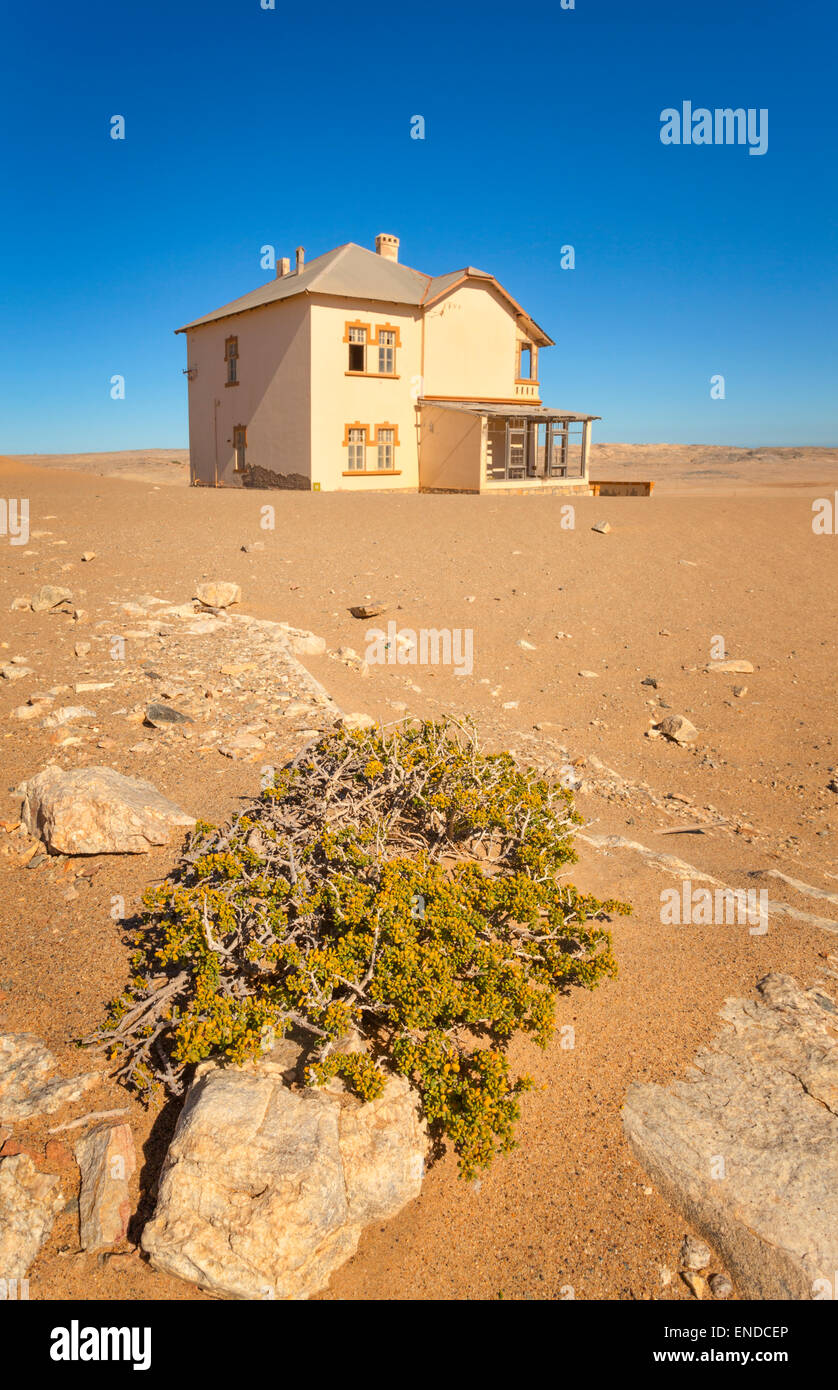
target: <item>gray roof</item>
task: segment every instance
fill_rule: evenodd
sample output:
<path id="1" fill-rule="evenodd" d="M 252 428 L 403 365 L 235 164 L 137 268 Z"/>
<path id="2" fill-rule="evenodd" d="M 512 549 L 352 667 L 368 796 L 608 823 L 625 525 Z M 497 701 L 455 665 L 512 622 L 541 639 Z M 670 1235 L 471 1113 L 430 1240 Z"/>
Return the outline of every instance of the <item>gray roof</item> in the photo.
<path id="1" fill-rule="evenodd" d="M 285 276 L 273 280 L 221 308 L 191 322 L 176 332 L 182 332 L 210 322 L 304 293 L 312 293 L 420 305 L 430 281 L 430 277 L 352 243 L 348 243 L 314 259 L 299 273 L 295 270 Z"/>
<path id="2" fill-rule="evenodd" d="M 596 415 L 589 415 L 557 408 L 514 403 L 500 405 L 494 402 L 486 402 L 466 400 L 436 400 L 432 398 L 420 398 L 417 403 L 420 406 L 430 406 L 461 411 L 478 415 L 509 417 L 522 417 L 540 419 L 558 419 L 574 422 L 585 422 L 603 418 Z"/>
<path id="3" fill-rule="evenodd" d="M 429 304 L 465 279 L 482 279 L 494 285 L 508 302 L 548 345 L 553 342 L 490 274 L 471 267 L 432 277 L 353 243 L 347 243 L 314 259 L 301 270 L 272 280 L 222 307 L 187 324 L 175 332 L 182 332 L 276 302 L 308 293 L 420 306 Z"/>

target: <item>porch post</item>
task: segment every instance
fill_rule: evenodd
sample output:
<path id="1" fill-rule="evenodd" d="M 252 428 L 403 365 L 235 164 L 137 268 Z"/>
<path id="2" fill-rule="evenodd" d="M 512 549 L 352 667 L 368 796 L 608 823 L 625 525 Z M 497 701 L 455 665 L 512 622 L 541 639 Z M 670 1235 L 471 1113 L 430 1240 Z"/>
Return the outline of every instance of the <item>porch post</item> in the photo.
<path id="1" fill-rule="evenodd" d="M 582 480 L 587 484 L 588 479 L 589 457 L 592 421 L 588 420 L 584 422 L 583 429 L 582 468 Z"/>

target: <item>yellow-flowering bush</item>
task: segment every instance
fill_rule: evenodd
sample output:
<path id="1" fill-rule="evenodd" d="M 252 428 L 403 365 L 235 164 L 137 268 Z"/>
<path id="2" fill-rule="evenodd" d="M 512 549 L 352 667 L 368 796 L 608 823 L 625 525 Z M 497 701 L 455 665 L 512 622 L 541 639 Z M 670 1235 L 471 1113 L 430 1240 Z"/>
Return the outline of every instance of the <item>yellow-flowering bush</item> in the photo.
<path id="1" fill-rule="evenodd" d="M 524 1030 L 544 1046 L 552 1034 L 557 995 L 575 985 L 591 988 L 616 971 L 605 915 L 630 911 L 626 905 L 583 895 L 559 876 L 573 860 L 572 827 L 580 822 L 569 792 L 517 768 L 511 756 L 481 754 L 470 725 L 404 724 L 394 732 L 337 730 L 309 746 L 256 801 L 222 830 L 199 823 L 173 876 L 145 894 L 132 982 L 112 1007 L 104 1034 L 124 1080 L 146 1092 L 161 1082 L 178 1093 L 186 1066 L 209 1056 L 241 1063 L 287 1032 L 307 1041 L 305 1081 L 314 1086 L 338 1075 L 364 1099 L 379 1095 L 390 1068 L 410 1078 L 418 1089 L 432 1135 L 452 1141 L 466 1177 L 512 1146 L 520 1094 L 530 1083 L 509 1073 L 505 1049 L 515 1030 Z M 365 1042 L 363 1050 L 335 1050 L 351 1030 Z"/>

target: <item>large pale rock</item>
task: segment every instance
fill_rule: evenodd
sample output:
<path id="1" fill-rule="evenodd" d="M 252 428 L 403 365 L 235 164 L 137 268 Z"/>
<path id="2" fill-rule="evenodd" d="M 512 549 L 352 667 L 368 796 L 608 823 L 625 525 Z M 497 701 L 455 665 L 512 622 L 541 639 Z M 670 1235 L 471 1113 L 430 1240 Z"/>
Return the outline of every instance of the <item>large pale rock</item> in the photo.
<path id="1" fill-rule="evenodd" d="M 665 1195 L 717 1250 L 744 1298 L 809 1300 L 834 1281 L 838 1258 L 838 1006 L 818 989 L 803 990 L 790 976 L 770 974 L 759 983 L 759 1000 L 730 999 L 721 1012 L 729 1024 L 710 1048 L 700 1051 L 687 1079 L 667 1085 L 635 1084 L 629 1089 L 623 1112 L 624 1129 L 639 1159 Z"/>
<path id="2" fill-rule="evenodd" d="M 0 1034 L 0 1120 L 24 1120 L 34 1116 L 54 1113 L 63 1106 L 76 1101 L 101 1078 L 98 1072 L 83 1073 L 70 1078 L 55 1077 L 49 1080 L 57 1065 L 56 1060 L 40 1039 L 31 1034 Z"/>
<path id="3" fill-rule="evenodd" d="M 209 581 L 196 584 L 195 597 L 206 606 L 216 608 L 225 608 L 240 602 L 241 596 L 241 590 L 238 584 L 227 581 Z"/>
<path id="4" fill-rule="evenodd" d="M 36 612 L 47 611 L 70 604 L 73 596 L 71 590 L 63 587 L 48 584 L 42 586 L 31 599 L 31 609 Z"/>
<path id="5" fill-rule="evenodd" d="M 241 1069 L 200 1066 L 188 1095 L 162 1172 L 156 1211 L 141 1240 L 154 1265 L 224 1297 L 248 1299 L 303 1299 L 325 1287 L 332 1273 L 355 1252 L 364 1221 L 392 1216 L 420 1192 L 425 1142 L 413 1094 L 404 1079 L 392 1077 L 379 1101 L 363 1104 L 335 1090 L 291 1091 L 284 1080 L 288 1065 L 261 1063 Z"/>
<path id="6" fill-rule="evenodd" d="M 103 766 L 66 771 L 51 763 L 40 773 L 23 785 L 24 799 L 21 817 L 30 834 L 40 837 L 52 851 L 70 854 L 141 853 L 169 841 L 173 827 L 192 827 L 196 820 L 166 798 L 148 781 L 126 776 Z"/>
<path id="7" fill-rule="evenodd" d="M 51 1231 L 55 1216 L 64 1203 L 57 1176 L 39 1172 L 30 1156 L 22 1153 L 0 1160 L 0 1278 L 7 1280 L 24 1278 Z"/>
<path id="8" fill-rule="evenodd" d="M 81 1247 L 86 1250 L 94 1251 L 120 1243 L 126 1236 L 131 1213 L 130 1180 L 137 1168 L 132 1130 L 128 1124 L 112 1125 L 103 1124 L 96 1127 L 75 1145 L 75 1155 L 81 1174 L 81 1189 L 79 1202 Z"/>

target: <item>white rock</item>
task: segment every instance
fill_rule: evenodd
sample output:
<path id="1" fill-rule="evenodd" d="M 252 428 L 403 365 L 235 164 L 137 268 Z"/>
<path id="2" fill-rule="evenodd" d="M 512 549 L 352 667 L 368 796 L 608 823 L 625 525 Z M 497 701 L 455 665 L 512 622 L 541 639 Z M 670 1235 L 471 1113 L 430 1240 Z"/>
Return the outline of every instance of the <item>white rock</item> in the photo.
<path id="1" fill-rule="evenodd" d="M 23 785 L 24 801 L 21 817 L 30 834 L 39 836 L 52 851 L 70 854 L 141 853 L 168 842 L 174 827 L 192 827 L 196 820 L 166 798 L 150 782 L 122 775 L 111 768 L 95 767 L 66 771 L 51 763 L 40 773 Z"/>
<path id="2" fill-rule="evenodd" d="M 18 1154 L 0 1160 L 0 1277 L 4 1281 L 24 1278 L 50 1233 L 56 1215 L 64 1203 L 57 1176 L 39 1172 L 29 1154 Z"/>
<path id="3" fill-rule="evenodd" d="M 240 602 L 241 598 L 241 590 L 238 584 L 227 581 L 210 581 L 196 584 L 195 596 L 199 601 L 207 606 L 215 608 L 225 608 Z"/>
<path id="4" fill-rule="evenodd" d="M 95 718 L 95 712 L 83 706 L 67 706 L 59 708 L 45 718 L 42 726 L 46 729 L 55 729 L 80 719 L 89 718 Z"/>
<path id="5" fill-rule="evenodd" d="M 704 667 L 704 671 L 710 673 L 716 672 L 721 673 L 749 674 L 754 672 L 754 668 L 752 663 L 746 660 L 731 659 L 733 660 L 714 661 L 708 664 Z"/>
<path id="6" fill-rule="evenodd" d="M 379 1100 L 367 1103 L 321 1090 L 290 1091 L 284 1080 L 286 1065 L 261 1063 L 240 1069 L 201 1064 L 186 1100 L 161 1176 L 157 1208 L 141 1239 L 153 1265 L 223 1297 L 247 1299 L 303 1299 L 325 1288 L 332 1273 L 354 1253 L 364 1223 L 392 1216 L 420 1192 L 425 1144 L 414 1095 L 403 1078 L 391 1078 Z"/>
<path id="7" fill-rule="evenodd" d="M 99 1080 L 100 1072 L 83 1073 L 70 1078 L 51 1077 L 57 1066 L 56 1059 L 36 1035 L 24 1033 L 0 1034 L 0 1119 L 17 1121 L 54 1113 L 63 1106 L 74 1102 Z"/>

